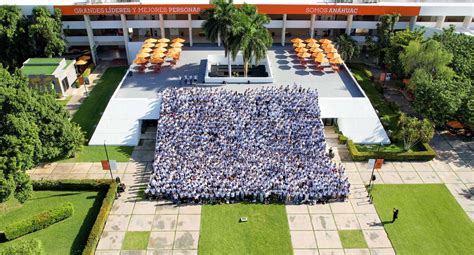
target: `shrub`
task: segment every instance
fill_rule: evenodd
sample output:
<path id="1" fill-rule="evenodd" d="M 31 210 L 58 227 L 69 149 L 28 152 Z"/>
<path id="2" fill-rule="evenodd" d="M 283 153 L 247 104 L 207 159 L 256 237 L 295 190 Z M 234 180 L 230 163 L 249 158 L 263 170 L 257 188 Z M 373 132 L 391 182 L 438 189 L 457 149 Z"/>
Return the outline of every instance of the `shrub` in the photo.
<path id="1" fill-rule="evenodd" d="M 363 152 L 359 151 L 355 145 L 352 140 L 348 140 L 347 145 L 349 152 L 351 156 L 354 161 L 364 161 L 369 159 L 373 159 L 380 158 L 387 160 L 408 161 L 425 161 L 432 160 L 436 155 L 436 153 L 431 147 L 428 143 L 421 143 L 421 145 L 424 150 L 415 152 L 407 151 L 403 152 L 371 151 Z"/>
<path id="2" fill-rule="evenodd" d="M 340 144 L 346 144 L 348 140 L 348 137 L 344 136 L 341 132 L 339 135 L 338 133 L 338 139 Z"/>
<path id="3" fill-rule="evenodd" d="M 108 185 L 109 189 L 103 201 L 101 206 L 100 211 L 88 237 L 86 245 L 83 251 L 83 255 L 92 255 L 94 254 L 101 235 L 110 211 L 112 208 L 113 203 L 115 199 L 117 188 L 117 183 L 109 180 Z"/>
<path id="4" fill-rule="evenodd" d="M 44 254 L 41 241 L 37 239 L 31 239 L 29 240 L 23 240 L 6 246 L 2 248 L 0 248 L 0 255 L 9 255 L 13 254 L 30 255 L 40 255 Z"/>
<path id="5" fill-rule="evenodd" d="M 105 190 L 109 188 L 111 180 L 47 180 L 43 181 L 37 181 L 33 182 L 33 188 L 35 191 L 40 190 L 73 190 L 77 191 L 84 190 L 94 190 L 101 189 Z"/>
<path id="6" fill-rule="evenodd" d="M 4 233 L 7 240 L 12 240 L 24 235 L 40 230 L 44 229 L 53 224 L 63 220 L 72 216 L 74 210 L 72 203 L 64 203 L 62 205 L 49 210 L 16 222 L 14 222 L 6 226 Z"/>
<path id="7" fill-rule="evenodd" d="M 366 68 L 363 68 L 363 71 L 366 76 L 370 79 L 374 78 L 373 77 L 373 73 L 371 72 L 372 71 Z"/>

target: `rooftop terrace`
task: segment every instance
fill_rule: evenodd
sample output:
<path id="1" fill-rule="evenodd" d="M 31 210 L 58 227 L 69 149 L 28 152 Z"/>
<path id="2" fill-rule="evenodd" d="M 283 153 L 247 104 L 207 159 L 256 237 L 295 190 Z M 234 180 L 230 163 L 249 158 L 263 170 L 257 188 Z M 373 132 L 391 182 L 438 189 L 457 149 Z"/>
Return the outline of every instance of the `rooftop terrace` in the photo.
<path id="1" fill-rule="evenodd" d="M 348 72 L 342 67 L 339 72 L 322 73 L 313 69 L 313 60 L 309 61 L 307 67 L 301 65 L 291 47 L 274 47 L 268 52 L 270 64 L 274 77 L 274 84 L 253 84 L 201 85 L 202 86 L 222 87 L 238 91 L 242 91 L 248 88 L 255 88 L 263 86 L 276 86 L 297 84 L 303 87 L 317 89 L 321 97 L 364 97 L 362 93 Z M 222 49 L 218 49 L 213 47 L 191 48 L 184 48 L 177 66 L 173 68 L 168 67 L 164 67 L 160 73 L 135 73 L 131 76 L 126 77 L 121 87 L 114 97 L 119 98 L 153 98 L 157 97 L 157 93 L 167 87 L 180 87 L 179 76 L 198 74 L 198 83 L 203 83 L 205 70 L 206 58 L 208 54 L 222 54 Z"/>

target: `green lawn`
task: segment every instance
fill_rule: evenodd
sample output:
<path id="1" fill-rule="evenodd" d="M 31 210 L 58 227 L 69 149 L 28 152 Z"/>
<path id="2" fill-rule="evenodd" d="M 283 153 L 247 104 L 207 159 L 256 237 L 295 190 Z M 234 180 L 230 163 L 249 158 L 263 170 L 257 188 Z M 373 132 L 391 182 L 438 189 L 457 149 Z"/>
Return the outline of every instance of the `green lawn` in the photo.
<path id="1" fill-rule="evenodd" d="M 474 254 L 474 224 L 469 218 L 444 185 L 440 184 L 427 184 L 423 185 L 375 185 L 373 190 L 374 204 L 397 254 L 454 254 L 459 255 L 464 254 L 469 255 Z M 393 208 L 399 208 L 399 218 L 395 223 L 391 223 Z"/>
<path id="2" fill-rule="evenodd" d="M 105 71 L 96 85 L 81 105 L 77 112 L 73 115 L 72 121 L 79 124 L 84 132 L 87 140 L 91 137 L 101 117 L 101 114 L 105 109 L 112 95 L 126 72 L 126 67 L 111 67 Z"/>
<path id="3" fill-rule="evenodd" d="M 343 248 L 347 249 L 356 248 L 366 248 L 368 247 L 362 232 L 361 230 L 339 230 L 338 233 L 340 237 Z"/>
<path id="4" fill-rule="evenodd" d="M 70 202 L 74 204 L 74 213 L 72 217 L 48 227 L 48 228 L 32 233 L 15 240 L 4 243 L 0 243 L 0 247 L 10 243 L 25 239 L 36 238 L 42 241 L 43 247 L 45 254 L 81 254 L 92 226 L 100 209 L 100 206 L 105 195 L 105 192 L 89 191 L 85 192 L 71 191 L 35 191 L 32 198 L 22 205 L 14 199 L 11 199 L 5 203 L 0 204 L 0 231 L 4 229 L 5 225 L 12 222 L 38 213 L 60 205 L 66 202 Z"/>
<path id="5" fill-rule="evenodd" d="M 128 231 L 130 232 L 126 232 L 124 240 L 122 246 L 122 250 L 146 250 L 147 248 L 150 235 L 150 232 L 144 231 Z"/>
<path id="6" fill-rule="evenodd" d="M 380 145 L 374 144 L 355 144 L 356 147 L 359 152 L 371 152 L 375 151 L 386 152 L 391 152 L 395 153 L 400 152 L 407 152 L 404 148 L 402 143 L 392 143 L 394 144 L 385 145 L 380 148 Z M 418 144 L 417 145 L 408 150 L 408 152 L 411 152 L 426 151 L 420 146 L 422 145 Z"/>
<path id="7" fill-rule="evenodd" d="M 200 238 L 199 243 L 199 254 L 292 254 L 292 248 L 286 212 L 284 205 L 239 204 L 232 204 L 228 205 L 209 205 L 203 206 L 202 213 Z M 239 223 L 240 217 L 248 217 L 248 222 Z"/>
<path id="8" fill-rule="evenodd" d="M 60 162 L 97 162 L 107 159 L 106 156 L 105 151 L 103 146 L 83 146 L 82 151 L 76 154 L 77 155 L 73 158 L 63 160 Z M 115 160 L 118 162 L 128 162 L 130 159 L 133 150 L 133 146 L 107 146 L 107 149 L 110 160 Z"/>

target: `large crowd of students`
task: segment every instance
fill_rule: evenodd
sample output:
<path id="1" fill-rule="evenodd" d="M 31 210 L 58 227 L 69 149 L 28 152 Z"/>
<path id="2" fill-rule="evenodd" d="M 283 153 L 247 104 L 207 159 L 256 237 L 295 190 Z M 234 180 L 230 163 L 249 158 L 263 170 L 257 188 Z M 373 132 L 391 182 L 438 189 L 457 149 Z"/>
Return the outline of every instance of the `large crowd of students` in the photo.
<path id="1" fill-rule="evenodd" d="M 331 199 L 343 199 L 349 195 L 350 185 L 344 174 L 344 167 L 335 163 L 328 157 L 320 114 L 317 91 L 294 86 L 288 87 L 265 87 L 258 89 L 248 89 L 241 93 L 224 89 L 194 88 L 171 88 L 162 92 L 162 107 L 158 122 L 156 150 L 152 173 L 145 192 L 150 198 L 169 199 L 176 203 L 229 203 L 241 201 L 258 202 L 262 203 L 275 201 L 299 204 L 304 203 L 326 202 Z"/>

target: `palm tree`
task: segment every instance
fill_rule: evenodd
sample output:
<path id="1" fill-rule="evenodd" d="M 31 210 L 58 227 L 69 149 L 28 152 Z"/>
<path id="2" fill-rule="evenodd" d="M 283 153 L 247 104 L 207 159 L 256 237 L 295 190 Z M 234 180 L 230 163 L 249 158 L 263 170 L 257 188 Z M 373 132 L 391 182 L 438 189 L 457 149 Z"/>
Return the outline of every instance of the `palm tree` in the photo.
<path id="1" fill-rule="evenodd" d="M 207 39 L 213 42 L 217 42 L 220 38 L 222 41 L 224 47 L 225 55 L 228 59 L 228 67 L 229 77 L 231 77 L 231 61 L 229 51 L 229 39 L 231 35 L 231 30 L 234 22 L 233 17 L 236 12 L 236 9 L 231 0 L 228 1 L 224 0 L 212 0 L 213 8 L 202 10 L 201 15 L 207 20 L 202 24 L 202 28 L 206 35 Z"/>
<path id="2" fill-rule="evenodd" d="M 346 34 L 342 34 L 336 39 L 337 43 L 337 47 L 340 54 L 343 60 L 346 61 L 358 56 L 360 52 L 360 48 L 356 41 Z"/>
<path id="3" fill-rule="evenodd" d="M 234 59 L 240 50 L 242 53 L 244 64 L 244 76 L 247 77 L 248 73 L 249 64 L 254 58 L 256 63 L 257 63 L 266 56 L 268 48 L 272 46 L 272 38 L 265 25 L 270 22 L 270 18 L 266 15 L 258 13 L 256 7 L 252 5 L 244 4 L 241 7 L 235 15 L 235 23 L 232 29 L 232 34 L 230 40 L 230 51 Z"/>

